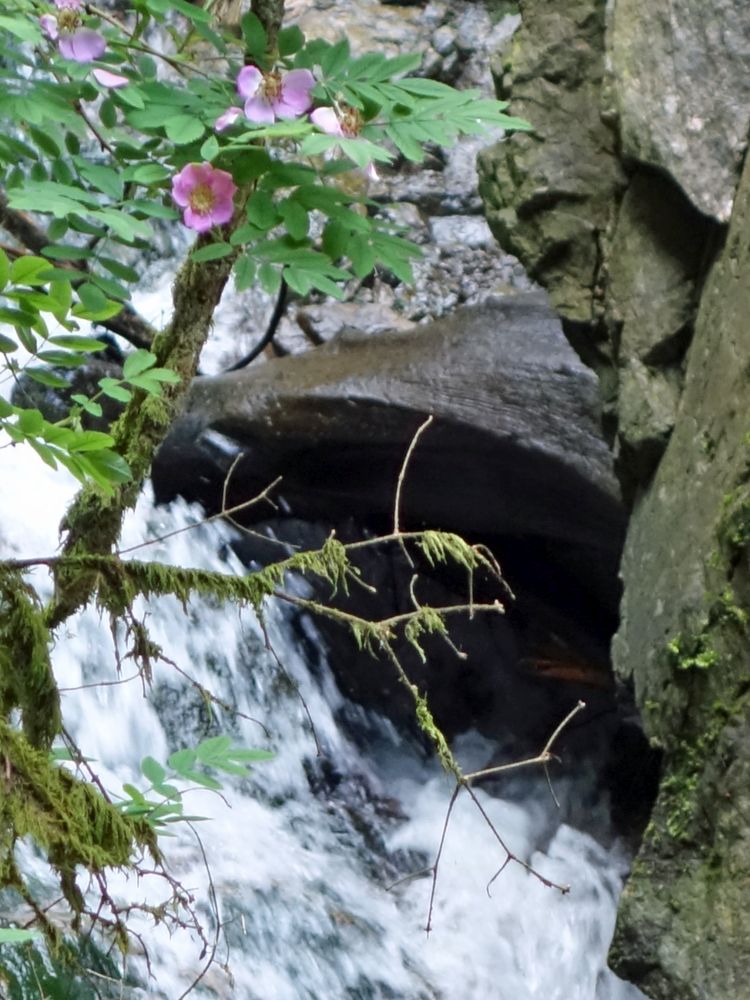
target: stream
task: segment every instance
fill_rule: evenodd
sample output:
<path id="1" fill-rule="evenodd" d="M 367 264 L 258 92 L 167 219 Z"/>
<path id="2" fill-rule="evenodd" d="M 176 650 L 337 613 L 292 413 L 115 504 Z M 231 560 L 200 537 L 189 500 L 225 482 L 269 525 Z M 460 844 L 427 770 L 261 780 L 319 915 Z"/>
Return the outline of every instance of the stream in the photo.
<path id="1" fill-rule="evenodd" d="M 452 787 L 437 765 L 380 718 L 344 701 L 335 686 L 312 622 L 273 609 L 267 622 L 272 642 L 286 674 L 268 651 L 253 614 L 194 600 L 187 609 L 167 598 L 147 608 L 148 631 L 172 662 L 155 666 L 152 691 L 145 693 L 139 678 L 119 685 L 108 624 L 92 608 L 67 624 L 53 655 L 67 727 L 109 791 L 117 794 L 125 781 L 145 788 L 139 765 L 145 754 L 163 762 L 170 752 L 225 731 L 241 745 L 273 749 L 275 759 L 255 765 L 251 781 L 227 781 L 221 796 L 199 789 L 186 794 L 186 809 L 207 819 L 193 825 L 201 838 L 182 826 L 164 845 L 170 871 L 192 891 L 209 937 L 216 929 L 212 892 L 223 928 L 214 962 L 195 988 L 194 996 L 254 1000 L 402 998 L 410 1000 L 632 1000 L 643 995 L 607 971 L 606 956 L 628 857 L 616 840 L 596 833 L 608 829 L 604 803 L 583 832 L 560 823 L 555 802 L 537 777 L 529 777 L 508 800 L 476 793 L 512 850 L 552 880 L 572 886 L 567 896 L 545 886 L 514 864 L 486 889 L 500 862 L 491 833 L 475 809 L 459 800 L 450 825 L 438 879 L 432 933 L 425 934 L 430 878 L 409 880 L 389 891 L 390 883 L 432 864 Z M 13 485 L 0 496 L 2 553 L 28 556 L 54 553 L 59 519 L 75 485 L 61 472 L 53 473 L 27 448 L 0 451 L 3 480 Z M 178 999 L 204 969 L 198 939 L 186 931 L 173 934 L 136 916 L 130 923 L 147 944 L 152 974 L 135 951 L 121 983 L 95 980 L 99 996 Z M 238 573 L 246 571 L 231 551 L 229 529 L 214 522 L 147 545 L 133 556 Z M 156 509 L 147 492 L 125 524 L 123 547 L 133 546 L 200 521 L 200 511 L 181 502 Z M 157 903 L 167 895 L 159 878 L 136 880 L 115 872 L 108 881 L 113 896 Z M 453 747 L 465 767 L 482 766 L 494 749 L 487 740 L 467 732 Z M 253 720 L 208 709 L 186 675 Z M 21 862 L 45 887 L 51 873 L 30 848 L 22 848 Z M 556 783 L 557 798 L 576 797 L 587 784 L 585 774 Z M 41 595 L 49 594 L 47 575 L 38 570 L 30 575 Z M 320 757 L 301 700 L 289 677 L 300 687 L 321 748 Z"/>

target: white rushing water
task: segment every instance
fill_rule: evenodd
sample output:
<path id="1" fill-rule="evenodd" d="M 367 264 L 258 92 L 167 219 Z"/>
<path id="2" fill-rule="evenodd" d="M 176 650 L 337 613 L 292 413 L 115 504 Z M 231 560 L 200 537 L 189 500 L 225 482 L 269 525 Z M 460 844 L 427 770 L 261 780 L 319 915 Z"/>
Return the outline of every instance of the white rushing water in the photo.
<path id="1" fill-rule="evenodd" d="M 222 714 L 221 727 L 243 745 L 272 748 L 277 758 L 254 768 L 252 781 L 228 783 L 223 798 L 203 790 L 186 795 L 186 809 L 211 819 L 198 825 L 225 930 L 214 963 L 194 995 L 245 1000 L 324 1000 L 386 998 L 414 1000 L 631 1000 L 642 995 L 607 972 L 605 963 L 626 861 L 617 847 L 605 849 L 586 834 L 556 823 L 553 804 L 530 794 L 527 804 L 477 794 L 513 850 L 551 879 L 572 885 L 568 896 L 546 888 L 515 865 L 505 870 L 488 895 L 484 888 L 500 863 L 489 829 L 468 802 L 459 802 L 450 826 L 440 870 L 432 934 L 424 934 L 430 880 L 414 880 L 388 892 L 394 877 L 432 862 L 452 788 L 435 763 L 427 763 L 383 721 L 365 719 L 375 736 L 366 752 L 354 747 L 337 721 L 345 707 L 318 649 L 312 624 L 270 615 L 274 649 L 304 694 L 329 769 L 341 778 L 325 783 L 303 707 L 267 651 L 251 613 L 194 602 L 186 610 L 169 598 L 147 608 L 149 633 L 179 668 L 257 722 Z M 169 664 L 157 665 L 150 697 L 139 681 L 96 687 L 96 682 L 117 680 L 110 628 L 90 609 L 62 629 L 53 657 L 67 726 L 109 790 L 116 792 L 128 781 L 144 787 L 139 765 L 146 753 L 162 761 L 174 750 L 215 734 L 195 689 Z M 0 543 L 3 553 L 29 557 L 54 553 L 57 543 L 57 524 L 74 487 L 64 474 L 52 472 L 27 448 L 1 450 Z M 203 968 L 196 938 L 134 919 L 149 948 L 154 977 L 140 986 L 118 986 L 111 996 L 178 999 Z M 238 573 L 244 571 L 226 544 L 226 528 L 203 526 L 140 550 L 135 556 Z M 209 877 L 194 836 L 186 829 L 164 846 L 171 872 L 193 891 L 207 928 L 212 929 Z M 182 503 L 156 510 L 146 494 L 124 528 L 124 547 L 196 521 L 200 514 Z M 158 902 L 167 894 L 157 878 L 137 880 L 114 873 L 109 888 L 117 897 Z M 456 748 L 467 765 L 488 759 L 491 746 L 467 735 Z M 45 867 L 27 851 L 22 861 L 45 882 Z M 50 583 L 41 570 L 30 575 L 43 595 Z M 130 968 L 143 975 L 144 965 L 136 959 Z"/>

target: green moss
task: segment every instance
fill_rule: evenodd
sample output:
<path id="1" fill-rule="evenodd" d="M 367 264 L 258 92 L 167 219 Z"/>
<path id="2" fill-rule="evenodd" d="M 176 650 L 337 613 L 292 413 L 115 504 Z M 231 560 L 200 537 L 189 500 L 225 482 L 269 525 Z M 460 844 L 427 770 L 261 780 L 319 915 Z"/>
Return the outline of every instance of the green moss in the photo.
<path id="1" fill-rule="evenodd" d="M 681 634 L 667 643 L 666 649 L 670 663 L 677 671 L 707 670 L 719 663 L 719 654 L 711 647 L 709 634 L 702 632 L 695 636 L 685 636 Z"/>
<path id="2" fill-rule="evenodd" d="M 59 696 L 52 672 L 48 652 L 49 635 L 44 623 L 43 612 L 34 592 L 23 580 L 20 572 L 0 569 L 0 714 L 6 718 L 15 709 L 21 710 L 24 733 L 33 745 L 48 749 L 61 727 Z"/>
<path id="3" fill-rule="evenodd" d="M 750 496 L 748 496 L 747 489 L 743 487 L 731 493 L 725 495 L 722 502 L 723 511 L 720 519 L 717 534 L 720 543 L 727 553 L 729 557 L 730 564 L 735 563 L 750 542 Z"/>

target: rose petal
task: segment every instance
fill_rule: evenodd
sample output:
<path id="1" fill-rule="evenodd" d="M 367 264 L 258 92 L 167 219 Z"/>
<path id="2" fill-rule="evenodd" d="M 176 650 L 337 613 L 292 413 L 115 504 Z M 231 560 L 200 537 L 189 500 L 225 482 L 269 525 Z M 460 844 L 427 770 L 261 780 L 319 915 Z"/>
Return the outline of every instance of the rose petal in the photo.
<path id="1" fill-rule="evenodd" d="M 369 163 L 365 169 L 365 173 L 368 178 L 373 181 L 377 181 L 380 180 L 380 176 L 377 171 L 374 163 Z"/>
<path id="2" fill-rule="evenodd" d="M 80 63 L 88 63 L 102 56 L 106 48 L 106 42 L 103 36 L 97 32 L 90 29 L 82 28 L 71 33 L 61 34 L 59 41 L 59 50 L 64 57 Z"/>
<path id="3" fill-rule="evenodd" d="M 264 75 L 255 65 L 244 66 L 238 75 L 237 80 L 237 89 L 240 95 L 246 99 L 253 97 L 257 93 Z"/>
<path id="4" fill-rule="evenodd" d="M 232 200 L 219 202 L 215 205 L 210 214 L 213 225 L 222 225 L 230 221 L 234 213 L 234 208 Z"/>
<path id="5" fill-rule="evenodd" d="M 213 224 L 211 213 L 198 213 L 188 206 L 183 213 L 183 221 L 185 225 L 199 233 L 206 232 L 212 228 Z"/>
<path id="6" fill-rule="evenodd" d="M 243 112 L 242 108 L 234 106 L 230 106 L 223 114 L 219 116 L 214 124 L 214 129 L 217 131 L 222 131 L 228 128 L 241 116 Z"/>
<path id="7" fill-rule="evenodd" d="M 54 0 L 55 6 L 59 9 L 66 9 L 81 10 L 83 7 L 83 0 Z"/>
<path id="8" fill-rule="evenodd" d="M 276 117 L 273 107 L 265 97 L 252 97 L 245 103 L 244 110 L 245 116 L 251 121 L 257 124 L 270 124 L 274 122 Z"/>
<path id="9" fill-rule="evenodd" d="M 203 173 L 201 169 L 202 164 L 188 164 L 177 174 L 172 178 L 172 195 L 176 203 L 181 207 L 185 207 L 189 205 L 189 196 L 193 189 L 199 184 L 204 182 Z"/>
<path id="10" fill-rule="evenodd" d="M 231 201 L 237 189 L 232 177 L 228 172 L 221 170 L 214 170 L 209 181 L 210 186 L 218 202 L 223 201 Z"/>
<path id="11" fill-rule="evenodd" d="M 312 73 L 306 69 L 298 69 L 285 74 L 282 79 L 280 99 L 275 108 L 277 114 L 281 117 L 296 117 L 306 113 L 312 104 L 311 91 L 315 84 L 315 80 Z M 280 110 L 283 105 L 284 111 Z"/>
<path id="12" fill-rule="evenodd" d="M 112 89 L 116 89 L 127 85 L 131 82 L 128 78 L 102 68 L 93 68 L 93 74 L 97 81 L 103 86 Z"/>
<path id="13" fill-rule="evenodd" d="M 319 129 L 328 134 L 343 137 L 343 130 L 340 122 L 333 108 L 327 107 L 315 109 L 310 115 L 310 119 Z"/>
<path id="14" fill-rule="evenodd" d="M 45 14 L 39 17 L 39 21 L 40 25 L 45 35 L 52 40 L 56 40 L 58 37 L 58 26 L 56 17 L 51 14 Z"/>

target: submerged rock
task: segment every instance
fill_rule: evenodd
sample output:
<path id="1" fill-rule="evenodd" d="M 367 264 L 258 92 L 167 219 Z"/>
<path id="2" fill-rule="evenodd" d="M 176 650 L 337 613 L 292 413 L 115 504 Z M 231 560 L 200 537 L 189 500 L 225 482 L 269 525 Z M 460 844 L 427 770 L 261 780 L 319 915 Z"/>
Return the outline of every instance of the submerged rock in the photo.
<path id="1" fill-rule="evenodd" d="M 284 477 L 278 491 L 291 512 L 301 517 L 329 516 L 332 509 L 371 523 L 392 521 L 397 478 L 407 445 L 429 413 L 435 420 L 415 451 L 404 486 L 401 515 L 403 525 L 439 527 L 474 535 L 532 535 L 569 548 L 592 583 L 612 590 L 623 527 L 623 515 L 608 449 L 600 434 L 597 379 L 575 356 L 543 296 L 524 295 L 457 310 L 451 317 L 416 328 L 372 337 L 344 336 L 302 355 L 275 360 L 255 369 L 195 380 L 185 411 L 161 449 L 154 468 L 155 489 L 161 500 L 180 493 L 217 509 L 226 472 L 238 453 L 244 454 L 232 473 L 228 494 L 233 502 L 252 496 L 278 476 Z M 248 516 L 267 516 L 267 508 Z"/>

